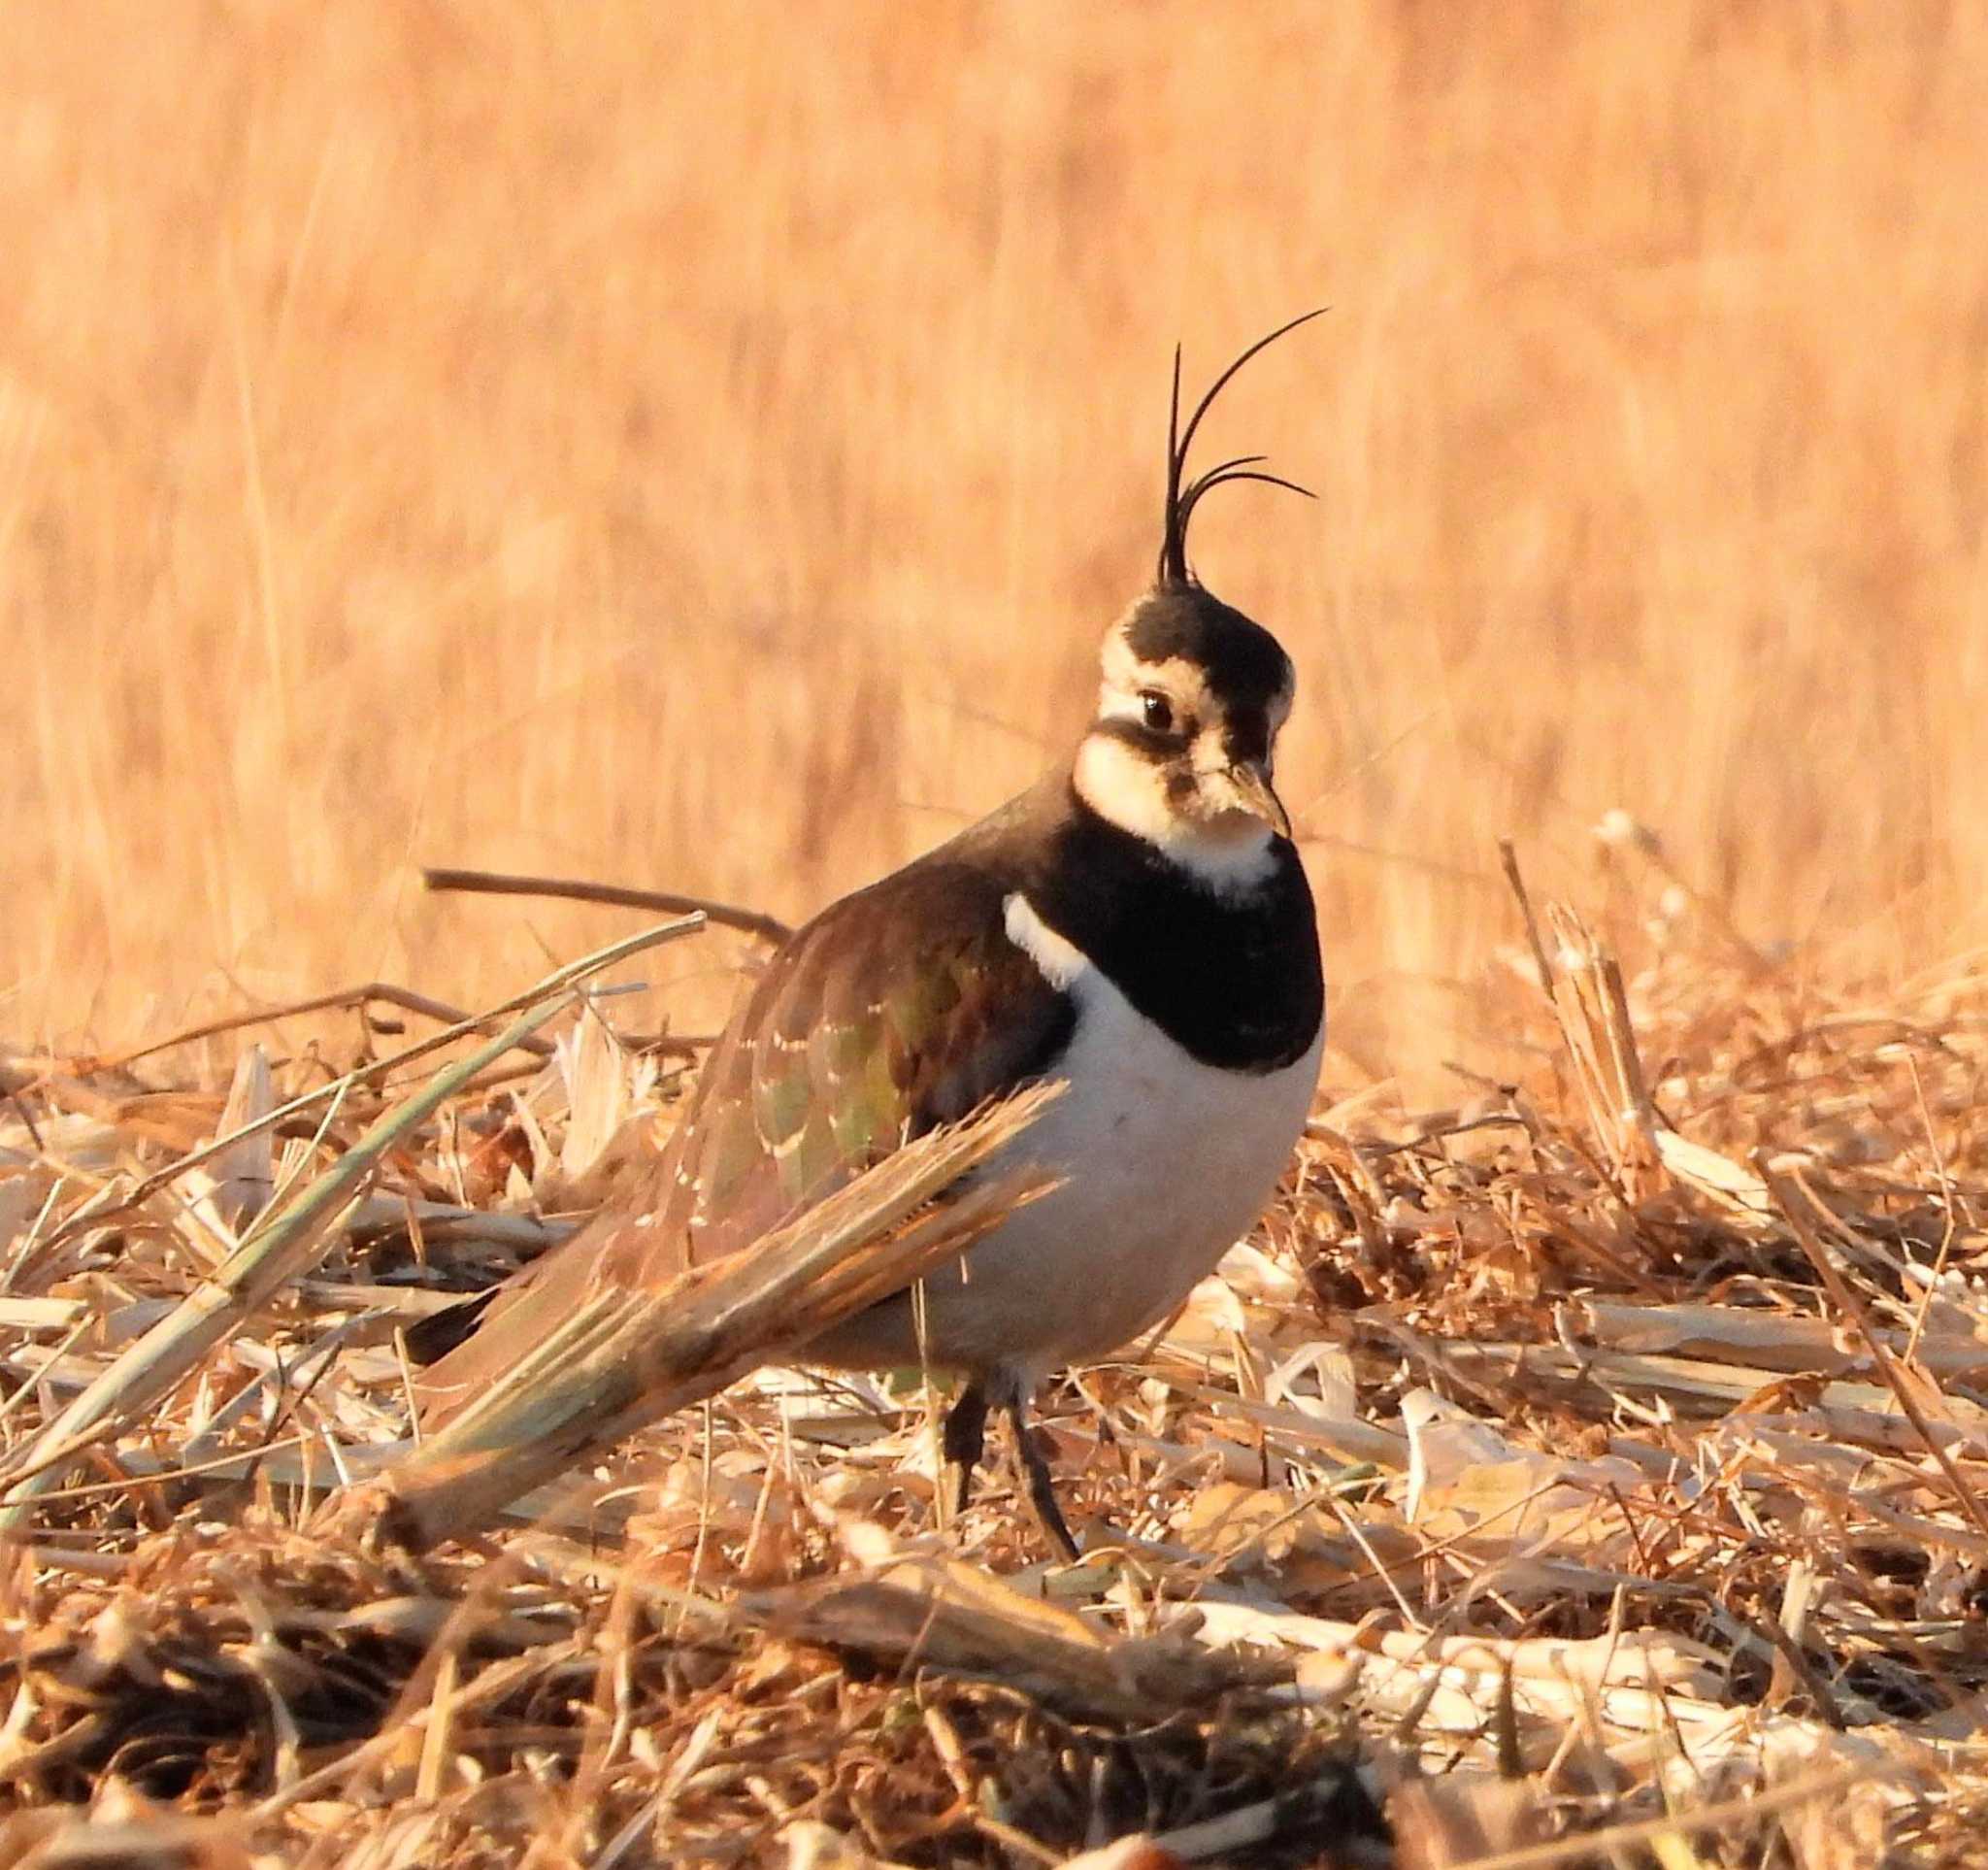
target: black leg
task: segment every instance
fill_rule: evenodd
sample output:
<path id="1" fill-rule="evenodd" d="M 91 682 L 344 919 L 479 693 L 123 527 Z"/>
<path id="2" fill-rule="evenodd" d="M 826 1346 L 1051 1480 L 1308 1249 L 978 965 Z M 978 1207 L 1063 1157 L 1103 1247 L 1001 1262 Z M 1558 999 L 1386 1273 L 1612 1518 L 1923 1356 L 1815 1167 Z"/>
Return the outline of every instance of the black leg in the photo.
<path id="1" fill-rule="evenodd" d="M 1047 1461 L 1028 1429 L 1025 1401 L 1018 1394 L 1008 1397 L 1004 1407 L 1012 1437 L 1015 1453 L 1025 1480 L 1026 1497 L 1042 1531 L 1066 1562 L 1077 1562 L 1081 1551 L 1070 1530 L 1055 1496 L 1053 1479 Z"/>
<path id="2" fill-rule="evenodd" d="M 969 1500 L 975 1471 L 982 1458 L 989 1404 L 982 1383 L 977 1378 L 966 1386 L 947 1414 L 942 1432 L 942 1449 L 944 1464 L 941 1495 L 943 1519 L 964 1512 Z"/>

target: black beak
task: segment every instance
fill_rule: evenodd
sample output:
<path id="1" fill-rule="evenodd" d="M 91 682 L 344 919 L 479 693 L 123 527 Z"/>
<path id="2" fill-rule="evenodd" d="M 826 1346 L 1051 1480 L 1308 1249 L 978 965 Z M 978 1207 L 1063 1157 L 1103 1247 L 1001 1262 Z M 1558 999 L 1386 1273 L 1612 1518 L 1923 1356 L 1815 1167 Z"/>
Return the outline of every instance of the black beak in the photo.
<path id="1" fill-rule="evenodd" d="M 1273 788 L 1267 763 L 1245 759 L 1228 766 L 1226 776 L 1236 793 L 1239 805 L 1263 820 L 1280 837 L 1289 840 L 1292 836 L 1292 826 L 1287 812 Z"/>

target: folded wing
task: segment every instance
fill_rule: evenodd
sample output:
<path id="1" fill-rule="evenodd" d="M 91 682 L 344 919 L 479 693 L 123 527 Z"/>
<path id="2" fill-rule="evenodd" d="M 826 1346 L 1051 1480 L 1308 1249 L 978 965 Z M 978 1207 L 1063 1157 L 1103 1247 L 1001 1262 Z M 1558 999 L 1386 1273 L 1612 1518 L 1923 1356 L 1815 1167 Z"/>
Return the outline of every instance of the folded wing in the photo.
<path id="1" fill-rule="evenodd" d="M 1005 933 L 1003 885 L 985 864 L 947 862 L 943 852 L 832 906 L 776 952 L 711 1056 L 670 1143 L 630 1202 L 599 1216 L 573 1238 L 499 1289 L 475 1332 L 423 1376 L 423 1419 L 433 1423 L 514 1363 L 560 1319 L 604 1286 L 655 1287 L 693 1267 L 746 1249 L 908 1141 L 1050 1069 L 1069 1041 L 1075 1009 Z"/>

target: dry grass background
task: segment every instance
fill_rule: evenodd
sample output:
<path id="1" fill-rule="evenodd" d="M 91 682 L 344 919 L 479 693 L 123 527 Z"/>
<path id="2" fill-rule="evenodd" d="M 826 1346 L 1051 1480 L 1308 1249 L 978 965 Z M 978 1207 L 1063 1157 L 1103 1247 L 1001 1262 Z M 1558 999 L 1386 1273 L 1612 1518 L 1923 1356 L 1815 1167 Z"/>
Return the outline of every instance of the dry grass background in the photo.
<path id="1" fill-rule="evenodd" d="M 0 1458 L 22 1524 L 39 1437 L 212 1294 L 216 1262 L 266 1197 L 278 1159 L 241 1139 L 201 1178 L 179 1157 L 248 1107 L 224 1095 L 239 1041 L 119 1066 L 90 1054 L 187 1018 L 364 979 L 485 1006 L 633 918 L 550 904 L 468 903 L 420 893 L 422 862 L 648 882 L 800 915 L 999 801 L 1080 722 L 1098 631 L 1149 574 L 1168 356 L 1177 335 L 1193 373 L 1303 305 L 1335 310 L 1252 368 L 1212 441 L 1265 450 L 1320 491 L 1318 506 L 1241 492 L 1208 514 L 1196 555 L 1209 580 L 1275 625 L 1307 679 L 1283 788 L 1309 833 L 1336 982 L 1327 1101 L 1268 1223 L 1147 1363 L 1083 1372 L 1051 1399 L 1049 1433 L 1085 1504 L 1126 1539 L 1057 1584 L 997 1492 L 929 1540 L 929 1414 L 916 1387 L 789 1394 L 779 1380 L 645 1435 L 602 1499 L 422 1562 L 311 1521 L 302 1488 L 408 1452 L 396 1323 L 553 1235 L 608 1109 L 669 1119 L 678 1056 L 637 1060 L 588 1026 L 555 1063 L 460 1092 L 172 1393 L 113 1410 L 81 1473 L 34 1480 L 36 1546 L 0 1569 L 0 1857 L 101 1863 L 121 1817 L 153 1853 L 127 1861 L 383 1865 L 1047 1861 L 1122 1824 L 1162 1829 L 1182 1856 L 1275 1855 L 1338 1820 L 1291 1801 L 1338 1719 L 1377 1774 L 1463 1766 L 1397 1786 L 1400 1864 L 1434 1870 L 1566 1821 L 1655 1823 L 1829 1759 L 1828 1802 L 1651 1845 L 1668 1870 L 1977 1861 L 1988 1706 L 1988 17 L 1959 7 L 17 7 L 0 13 Z M 282 1173 L 356 1174 L 360 1123 L 414 1082 L 377 1059 L 380 1028 L 272 1023 L 272 1098 L 357 1068 L 315 1141 L 293 1126 Z M 633 969 L 658 985 L 622 1031 L 706 1023 L 730 991 L 734 948 L 684 942 Z M 1578 901 L 1626 975 L 1618 997 L 1574 920 L 1549 918 L 1561 997 L 1530 974 L 1494 845 L 1514 837 L 1539 897 Z M 1265 1820 L 1272 1855 L 1237 1855 L 1193 1825 Z"/>
<path id="2" fill-rule="evenodd" d="M 1491 840 L 1512 832 L 1543 885 L 1577 883 L 1602 811 L 1634 811 L 1756 940 L 1809 943 L 1819 971 L 1883 979 L 1981 938 L 1988 852 L 1979 716 L 1988 697 L 1988 228 L 1978 212 L 1988 20 L 1966 7 L 930 8 L 431 4 L 15 8 L 0 23 L 0 221 L 13 231 L 0 317 L 0 626 L 13 667 L 0 707 L 11 912 L 0 924 L 0 1031 L 116 1042 L 196 1011 L 385 975 L 473 1002 L 628 924 L 625 916 L 423 901 L 410 866 L 435 860 L 585 873 L 746 899 L 796 916 L 920 848 L 1026 781 L 1082 718 L 1095 635 L 1148 574 L 1170 346 L 1184 338 L 1192 374 L 1299 307 L 1329 299 L 1331 317 L 1256 366 L 1223 410 L 1214 445 L 1272 451 L 1321 501 L 1237 492 L 1205 516 L 1203 572 L 1286 636 L 1306 679 L 1285 790 L 1304 811 L 1336 976 L 1338 1038 L 1363 1070 L 1411 1066 L 1470 1044 L 1479 1020 L 1466 994 L 1509 920 Z"/>

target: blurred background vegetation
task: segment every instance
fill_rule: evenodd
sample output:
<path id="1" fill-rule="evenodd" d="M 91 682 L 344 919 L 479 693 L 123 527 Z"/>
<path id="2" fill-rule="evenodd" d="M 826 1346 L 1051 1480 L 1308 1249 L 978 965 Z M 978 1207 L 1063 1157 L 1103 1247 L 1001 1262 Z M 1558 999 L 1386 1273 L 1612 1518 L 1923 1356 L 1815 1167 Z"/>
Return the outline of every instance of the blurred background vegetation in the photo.
<path id="1" fill-rule="evenodd" d="M 1334 311 L 1250 367 L 1210 425 L 1209 452 L 1268 451 L 1320 501 L 1233 489 L 1196 526 L 1203 577 L 1282 634 L 1303 673 L 1282 788 L 1304 823 L 1334 979 L 1339 1082 L 1474 1055 L 1516 928 L 1494 840 L 1516 838 L 1536 888 L 1649 907 L 1667 879 L 1593 829 L 1612 810 L 1658 830 L 1672 871 L 1786 966 L 1886 985 L 1988 937 L 1988 16 L 1967 6 L 1122 5 L 205 4 L 81 3 L 0 15 L 0 646 L 8 913 L 0 921 L 0 1033 L 113 1045 L 218 1009 L 381 977 L 475 1003 L 633 923 L 626 912 L 422 896 L 421 862 L 566 872 L 724 896 L 797 917 L 942 837 L 1029 781 L 1084 719 L 1098 634 L 1151 574 L 1172 345 L 1196 383 L 1260 331 L 1319 301 Z M 732 951 L 713 943 L 655 961 L 679 1024 L 708 1025 L 729 993 Z"/>

